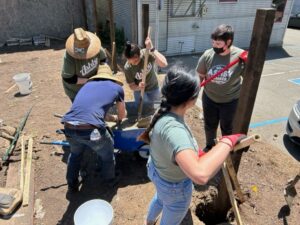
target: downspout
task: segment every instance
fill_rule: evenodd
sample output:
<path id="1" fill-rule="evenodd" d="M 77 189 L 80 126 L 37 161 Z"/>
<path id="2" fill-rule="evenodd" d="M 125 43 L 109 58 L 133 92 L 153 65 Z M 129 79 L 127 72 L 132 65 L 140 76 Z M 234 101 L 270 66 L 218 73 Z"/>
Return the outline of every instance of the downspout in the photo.
<path id="1" fill-rule="evenodd" d="M 137 44 L 141 46 L 143 45 L 142 40 L 142 34 L 141 30 L 142 32 L 141 16 L 141 1 L 143 0 L 137 0 L 137 11 L 138 27 L 138 42 Z"/>
<path id="2" fill-rule="evenodd" d="M 158 2 L 162 0 L 158 0 L 157 2 L 156 11 L 156 20 L 155 35 L 155 48 L 158 49 L 158 45 L 159 29 L 159 16 L 160 10 L 159 5 L 160 3 Z"/>
<path id="3" fill-rule="evenodd" d="M 162 52 L 167 52 L 168 48 L 168 38 L 169 24 L 169 16 L 170 4 L 170 0 L 167 0 L 167 19 L 166 24 L 167 22 L 166 29 L 166 47 L 164 51 Z"/>

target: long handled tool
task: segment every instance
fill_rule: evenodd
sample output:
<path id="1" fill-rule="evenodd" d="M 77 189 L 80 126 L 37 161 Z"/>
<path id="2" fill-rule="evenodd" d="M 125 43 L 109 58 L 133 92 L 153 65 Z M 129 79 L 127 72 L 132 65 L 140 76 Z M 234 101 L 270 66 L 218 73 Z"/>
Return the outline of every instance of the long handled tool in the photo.
<path id="1" fill-rule="evenodd" d="M 231 204 L 232 205 L 236 220 L 238 225 L 242 225 L 243 224 L 241 218 L 238 207 L 237 202 L 235 198 L 233 189 L 231 181 L 231 179 L 235 188 L 240 201 L 242 202 L 244 201 L 244 197 L 237 179 L 237 176 L 232 163 L 231 158 L 228 157 L 224 163 L 223 162 L 222 171 L 224 176 L 225 182 L 229 196 Z M 255 134 L 257 135 L 252 135 L 242 140 L 235 146 L 233 150 L 234 152 L 245 148 L 256 142 L 260 141 L 261 139 L 260 135 Z M 216 139 L 216 142 L 218 142 L 218 139 Z M 226 163 L 229 162 L 229 164 Z"/>
<path id="2" fill-rule="evenodd" d="M 61 140 L 63 141 L 59 140 L 57 141 L 40 141 L 40 144 L 45 144 L 54 145 L 69 146 L 70 146 L 69 142 L 67 141 Z"/>
<path id="3" fill-rule="evenodd" d="M 6 163 L 9 158 L 11 154 L 14 149 L 16 143 L 18 139 L 20 134 L 24 127 L 28 118 L 33 107 L 33 105 L 27 112 L 21 121 L 17 129 L 17 131 L 15 135 L 13 140 L 12 140 L 11 144 L 7 150 L 6 151 L 3 157 L 2 156 L 3 164 Z"/>
<path id="4" fill-rule="evenodd" d="M 222 73 L 230 68 L 234 65 L 241 61 L 246 62 L 247 62 L 248 53 L 247 51 L 243 51 L 239 56 L 239 57 L 231 62 L 222 69 L 220 70 L 215 74 L 209 78 L 202 81 L 200 85 L 202 87 L 204 86 L 211 81 L 222 74 Z"/>
<path id="5" fill-rule="evenodd" d="M 149 54 L 150 50 L 146 48 L 144 59 L 144 64 L 142 76 L 142 81 L 146 86 L 146 82 L 147 70 Z M 144 97 L 145 87 L 141 89 L 140 98 L 138 109 L 138 122 L 140 119 L 142 114 L 143 102 Z M 148 30 L 148 36 L 150 39 L 151 28 L 149 25 Z"/>

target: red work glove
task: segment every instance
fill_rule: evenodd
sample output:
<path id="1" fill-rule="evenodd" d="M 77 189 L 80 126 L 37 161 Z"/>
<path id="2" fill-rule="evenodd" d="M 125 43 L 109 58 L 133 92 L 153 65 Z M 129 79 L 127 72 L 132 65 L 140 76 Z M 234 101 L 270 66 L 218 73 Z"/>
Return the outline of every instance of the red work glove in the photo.
<path id="1" fill-rule="evenodd" d="M 246 135 L 244 134 L 233 134 L 231 135 L 224 136 L 219 140 L 221 141 L 225 139 L 229 139 L 231 142 L 231 148 L 233 149 L 234 146 L 239 143 L 242 139 L 246 138 Z"/>
<path id="2" fill-rule="evenodd" d="M 205 152 L 201 149 L 199 147 L 198 152 L 198 156 L 199 158 L 206 154 L 206 152 Z"/>

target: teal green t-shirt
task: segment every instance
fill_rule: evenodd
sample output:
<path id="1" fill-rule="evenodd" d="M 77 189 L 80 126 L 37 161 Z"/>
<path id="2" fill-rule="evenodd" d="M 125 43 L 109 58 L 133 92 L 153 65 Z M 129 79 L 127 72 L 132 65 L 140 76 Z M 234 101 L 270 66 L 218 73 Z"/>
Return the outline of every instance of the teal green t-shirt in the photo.
<path id="1" fill-rule="evenodd" d="M 141 52 L 140 59 L 141 59 L 138 65 L 132 65 L 127 62 L 126 63 L 124 67 L 124 71 L 127 83 L 134 83 L 137 85 L 141 82 L 142 78 L 144 63 L 144 59 L 145 49 L 142 49 Z M 145 91 L 150 91 L 158 88 L 158 82 L 157 75 L 154 68 L 155 57 L 152 53 L 149 54 L 147 70 L 146 81 Z"/>
<path id="2" fill-rule="evenodd" d="M 84 60 L 80 59 L 76 59 L 71 56 L 66 52 L 64 58 L 62 72 L 62 77 L 65 78 L 70 78 L 74 76 L 75 74 L 77 77 L 84 78 L 89 78 L 97 73 L 98 67 L 101 61 L 106 59 L 106 54 L 103 48 L 101 48 L 98 54 L 92 58 Z M 68 83 L 63 80 L 63 86 L 66 94 L 69 98 L 73 100 L 80 89 L 83 85 L 76 84 L 72 84 Z"/>
<path id="3" fill-rule="evenodd" d="M 153 162 L 158 173 L 161 177 L 167 181 L 172 182 L 179 182 L 187 178 L 186 174 L 182 171 L 180 167 L 176 164 L 175 157 L 178 152 L 189 149 L 194 150 L 196 155 L 198 150 L 198 145 L 189 128 L 185 123 L 183 118 L 175 114 L 170 112 L 160 118 L 156 123 L 150 135 L 150 156 L 149 160 Z"/>
<path id="4" fill-rule="evenodd" d="M 217 103 L 223 103 L 230 102 L 234 100 L 239 98 L 242 80 L 241 76 L 243 75 L 244 68 L 244 64 L 240 62 L 236 64 L 232 67 L 225 71 L 219 76 L 210 82 L 205 85 L 204 91 L 207 96 L 212 100 Z M 206 50 L 199 60 L 196 70 L 197 72 L 202 74 L 206 74 L 206 78 L 209 78 L 225 67 L 227 65 L 238 57 L 243 51 L 242 49 L 232 46 L 231 49 L 230 54 L 223 56 L 216 54 L 213 49 Z"/>

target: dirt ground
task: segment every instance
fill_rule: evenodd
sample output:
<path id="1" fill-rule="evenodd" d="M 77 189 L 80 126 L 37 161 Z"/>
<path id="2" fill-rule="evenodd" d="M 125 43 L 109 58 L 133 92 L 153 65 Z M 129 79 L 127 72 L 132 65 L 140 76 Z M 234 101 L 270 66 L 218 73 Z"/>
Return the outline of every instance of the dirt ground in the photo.
<path id="1" fill-rule="evenodd" d="M 146 176 L 145 162 L 132 153 L 122 153 L 117 155 L 117 169 L 122 171 L 121 180 L 115 188 L 110 188 L 100 183 L 96 172 L 89 173 L 85 182 L 78 193 L 67 200 L 65 195 L 67 189 L 65 177 L 68 149 L 63 149 L 59 146 L 38 144 L 42 140 L 64 140 L 64 135 L 56 134 L 56 130 L 62 128 L 59 119 L 53 116 L 54 113 L 64 114 L 69 108 L 71 104 L 63 91 L 60 75 L 64 50 L 62 44 L 57 44 L 55 49 L 49 49 L 42 47 L 24 47 L 15 51 L 10 49 L 0 52 L 0 72 L 1 85 L 0 118 L 10 125 L 17 126 L 20 120 L 32 105 L 33 108 L 24 130 L 24 134 L 34 136 L 35 189 L 36 212 L 34 225 L 72 225 L 75 210 L 85 201 L 97 198 L 106 200 L 112 204 L 114 211 L 114 224 L 135 225 L 141 225 L 146 214 L 148 205 L 154 193 L 154 188 Z M 247 197 L 247 201 L 240 206 L 241 218 L 246 225 L 298 225 L 300 220 L 300 203 L 299 196 L 295 199 L 295 203 L 291 211 L 286 205 L 283 194 L 284 186 L 288 179 L 293 178 L 299 170 L 299 163 L 278 149 L 263 141 L 258 144 L 252 145 L 249 151 L 243 154 L 239 171 L 238 178 L 243 190 Z M 22 72 L 30 72 L 33 84 L 33 92 L 26 96 L 20 96 L 16 87 L 8 93 L 4 92 L 14 84 L 12 76 Z M 192 109 L 185 119 L 192 129 L 200 146 L 204 147 L 203 123 L 199 117 L 199 109 Z M 195 208 L 199 203 L 207 200 L 203 192 L 194 191 L 190 214 L 182 224 L 204 224 L 194 215 Z M 125 86 L 127 101 L 133 97 Z M 300 194 L 300 183 L 296 187 Z M 2 172 L 1 181 L 5 180 Z M 18 144 L 16 151 L 20 148 Z"/>

